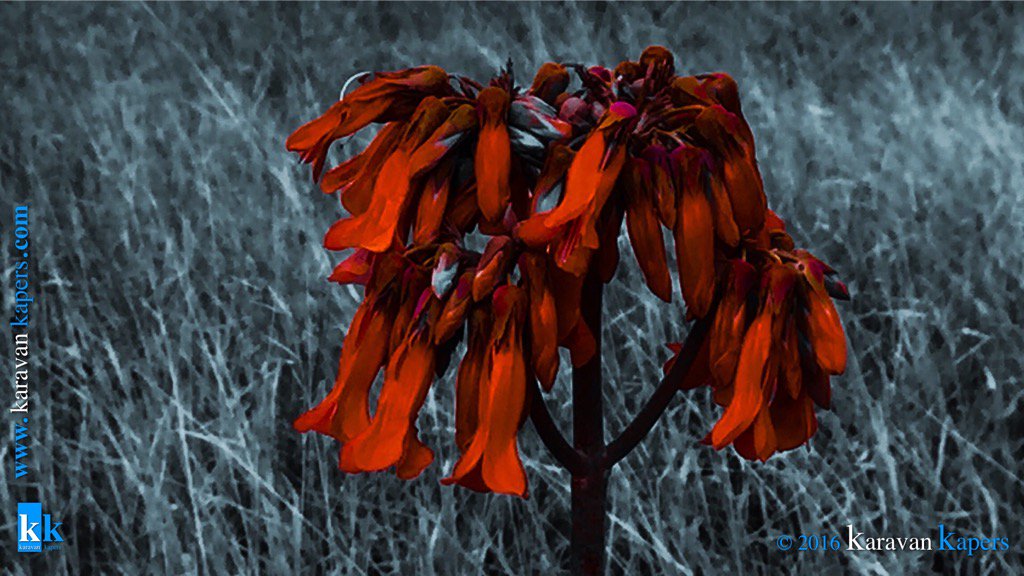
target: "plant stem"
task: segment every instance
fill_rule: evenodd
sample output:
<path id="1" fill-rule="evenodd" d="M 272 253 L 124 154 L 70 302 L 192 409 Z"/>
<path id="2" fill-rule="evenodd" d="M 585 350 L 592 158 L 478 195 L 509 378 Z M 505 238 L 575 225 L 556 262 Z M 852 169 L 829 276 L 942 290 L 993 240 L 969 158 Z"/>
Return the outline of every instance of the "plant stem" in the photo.
<path id="1" fill-rule="evenodd" d="M 554 421 L 544 401 L 540 388 L 534 379 L 530 412 L 530 419 L 542 441 L 556 460 L 571 474 L 579 474 L 588 468 L 583 456 L 570 445 Z"/>
<path id="2" fill-rule="evenodd" d="M 590 274 L 583 285 L 580 305 L 582 318 L 587 325 L 596 341 L 595 354 L 587 363 L 573 369 L 572 375 L 573 417 L 573 445 L 585 462 L 584 470 L 573 474 L 571 486 L 572 508 L 572 527 L 571 546 L 573 574 L 595 576 L 604 575 L 605 561 L 607 470 L 603 465 L 605 445 L 604 436 L 603 394 L 601 378 L 602 282 L 594 274 Z"/>
<path id="3" fill-rule="evenodd" d="M 638 414 L 614 441 L 605 445 L 601 363 L 602 301 L 603 283 L 592 272 L 583 284 L 580 305 L 581 315 L 595 339 L 595 354 L 588 362 L 572 369 L 573 423 L 573 445 L 569 446 L 553 421 L 535 384 L 531 409 L 531 419 L 545 444 L 555 457 L 571 474 L 572 523 L 571 550 L 572 574 L 579 576 L 603 576 L 606 568 L 606 524 L 608 475 L 616 463 L 630 453 L 647 435 L 662 415 L 679 386 L 691 368 L 704 341 L 712 318 L 712 313 L 693 324 L 671 370 L 665 376 Z"/>
<path id="4" fill-rule="evenodd" d="M 690 329 L 681 351 L 677 356 L 671 370 L 666 374 L 642 409 L 617 438 L 608 444 L 602 464 L 604 468 L 610 469 L 619 461 L 631 452 L 647 435 L 661 417 L 692 366 L 703 343 L 710 325 L 712 316 L 710 314 L 704 318 L 696 321 Z"/>

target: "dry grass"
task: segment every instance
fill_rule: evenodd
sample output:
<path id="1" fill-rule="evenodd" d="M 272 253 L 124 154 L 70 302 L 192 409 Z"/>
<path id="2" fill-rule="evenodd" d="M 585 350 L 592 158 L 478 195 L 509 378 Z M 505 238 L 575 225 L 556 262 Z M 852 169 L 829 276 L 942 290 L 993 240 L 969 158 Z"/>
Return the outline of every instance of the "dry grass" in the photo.
<path id="1" fill-rule="evenodd" d="M 342 334 L 360 295 L 325 283 L 332 261 L 318 241 L 338 212 L 282 148 L 286 134 L 326 106 L 351 72 L 432 63 L 482 78 L 512 56 L 523 72 L 550 58 L 613 64 L 655 42 L 671 46 L 686 71 L 727 70 L 739 80 L 773 207 L 792 223 L 794 237 L 842 272 L 855 297 L 842 311 L 852 351 L 849 373 L 835 381 L 835 405 L 811 447 L 755 465 L 697 444 L 718 415 L 705 391 L 680 397 L 644 444 L 617 468 L 610 485 L 613 573 L 802 573 L 919 574 L 927 571 L 1010 575 L 1022 571 L 1022 390 L 1024 323 L 1019 275 L 1024 266 L 1023 18 L 1017 5 L 218 5 L 16 5 L 0 7 L 7 38 L 2 44 L 4 118 L 0 150 L 3 215 L 14 201 L 32 199 L 39 303 L 35 320 L 35 452 L 42 503 L 66 522 L 67 547 L 29 562 L 0 546 L 0 567 L 18 575 L 46 566 L 65 573 L 378 573 L 453 574 L 549 572 L 567 562 L 568 479 L 545 453 L 529 425 L 521 436 L 533 496 L 526 502 L 440 487 L 437 481 L 453 462 L 450 380 L 438 381 L 419 422 L 440 458 L 420 479 L 406 484 L 388 475 L 345 477 L 336 470 L 336 445 L 292 432 L 291 419 L 325 392 Z M 627 257 L 608 296 L 607 371 L 611 431 L 621 428 L 658 377 L 665 342 L 682 336 L 681 309 L 638 296 L 636 265 Z M 869 534 L 929 535 L 940 522 L 972 535 L 1008 537 L 1011 551 L 998 554 L 779 552 L 773 543 L 780 534 L 837 532 L 850 522 Z M 0 484 L 5 535 L 13 532 L 14 492 Z M 549 400 L 565 424 L 568 396 L 564 379 Z"/>

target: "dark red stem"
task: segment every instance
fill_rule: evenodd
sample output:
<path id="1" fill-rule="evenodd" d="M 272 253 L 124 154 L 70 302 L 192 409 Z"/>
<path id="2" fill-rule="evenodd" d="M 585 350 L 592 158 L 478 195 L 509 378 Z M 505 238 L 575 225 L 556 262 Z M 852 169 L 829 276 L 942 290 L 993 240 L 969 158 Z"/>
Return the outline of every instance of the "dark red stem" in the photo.
<path id="1" fill-rule="evenodd" d="M 605 568 L 607 470 L 603 465 L 605 447 L 604 440 L 604 422 L 601 368 L 602 297 L 603 283 L 591 273 L 583 285 L 580 305 L 582 317 L 596 340 L 596 352 L 588 362 L 572 370 L 573 419 L 573 445 L 584 461 L 584 469 L 572 475 L 571 488 L 572 516 L 571 554 L 573 574 L 590 576 L 603 575 Z"/>
<path id="2" fill-rule="evenodd" d="M 581 473 L 586 467 L 586 463 L 582 455 L 573 448 L 559 429 L 548 410 L 539 387 L 534 379 L 530 412 L 530 419 L 542 441 L 558 463 L 572 474 Z"/>
<path id="3" fill-rule="evenodd" d="M 647 435 L 661 417 L 690 368 L 703 342 L 711 321 L 712 314 L 708 314 L 705 318 L 698 320 L 692 325 L 685 342 L 672 367 L 662 380 L 643 408 L 619 436 L 607 446 L 602 464 L 604 468 L 609 469 L 633 450 Z"/>
<path id="4" fill-rule="evenodd" d="M 596 353 L 588 362 L 572 370 L 573 424 L 573 442 L 571 446 L 555 424 L 544 402 L 540 389 L 534 384 L 530 416 L 541 439 L 558 462 L 570 472 L 572 508 L 571 558 L 572 574 L 579 576 L 603 576 L 606 569 L 606 553 L 607 480 L 610 469 L 633 450 L 646 436 L 661 417 L 690 368 L 705 338 L 713 313 L 694 323 L 672 368 L 664 377 L 639 413 L 613 442 L 606 445 L 605 440 L 601 367 L 602 297 L 603 283 L 592 273 L 583 284 L 580 306 L 582 316 L 596 341 Z"/>

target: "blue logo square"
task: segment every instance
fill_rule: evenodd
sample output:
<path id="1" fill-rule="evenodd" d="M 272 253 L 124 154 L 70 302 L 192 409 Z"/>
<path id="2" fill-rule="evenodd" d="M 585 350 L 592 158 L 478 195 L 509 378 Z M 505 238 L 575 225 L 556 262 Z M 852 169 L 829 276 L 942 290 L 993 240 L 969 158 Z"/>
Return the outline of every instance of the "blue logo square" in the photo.
<path id="1" fill-rule="evenodd" d="M 18 503 L 18 520 L 17 524 L 18 542 L 18 552 L 42 552 L 42 540 L 41 536 L 42 524 L 42 512 L 41 503 Z"/>

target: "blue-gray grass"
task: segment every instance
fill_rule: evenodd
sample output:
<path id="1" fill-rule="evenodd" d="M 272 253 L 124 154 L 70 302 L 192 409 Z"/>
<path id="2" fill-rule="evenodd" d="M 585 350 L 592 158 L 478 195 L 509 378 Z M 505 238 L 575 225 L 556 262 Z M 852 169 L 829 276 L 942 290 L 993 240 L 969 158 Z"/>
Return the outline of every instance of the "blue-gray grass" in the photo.
<path id="1" fill-rule="evenodd" d="M 318 192 L 282 144 L 290 131 L 325 108 L 353 72 L 431 63 L 482 78 L 512 57 L 523 75 L 548 59 L 613 64 L 657 42 L 675 51 L 681 71 L 727 71 L 736 78 L 757 145 L 770 205 L 788 221 L 794 237 L 839 270 L 854 296 L 841 310 L 852 350 L 847 374 L 834 381 L 834 402 L 811 446 L 756 465 L 697 444 L 719 414 L 706 390 L 681 395 L 645 442 L 613 471 L 610 492 L 610 566 L 613 573 L 811 573 L 918 574 L 929 571 L 1007 574 L 1022 571 L 1022 323 L 1020 273 L 1024 266 L 1023 18 L 1016 5 L 313 5 L 18 5 L 1 7 L 4 121 L 0 146 L 4 215 L 15 200 L 32 199 L 39 294 L 35 328 L 34 462 L 43 504 L 65 521 L 66 547 L 33 561 L 68 573 L 390 573 L 455 574 L 548 572 L 566 564 L 569 496 L 566 479 L 527 424 L 520 440 L 533 494 L 530 500 L 472 494 L 436 483 L 453 464 L 451 372 L 434 385 L 419 424 L 439 456 L 433 467 L 409 484 L 388 475 L 345 477 L 336 470 L 337 445 L 327 439 L 294 434 L 289 423 L 329 388 L 342 335 L 360 295 L 324 282 L 336 258 L 320 248 L 321 233 L 340 214 L 338 204 Z M 606 384 L 610 434 L 622 428 L 660 376 L 664 342 L 682 339 L 682 304 L 663 305 L 646 292 L 634 261 L 627 255 L 606 298 Z M 780 534 L 836 533 L 849 524 L 878 535 L 926 535 L 940 523 L 974 535 L 1009 537 L 1008 553 L 782 553 L 773 544 Z M 567 430 L 569 390 L 564 373 L 548 400 Z M 31 572 L 7 544 L 0 549 L 0 566 L 17 575 Z M 0 510 L 14 510 L 13 492 L 2 484 Z M 13 514 L 4 514 L 4 532 L 13 532 Z"/>

